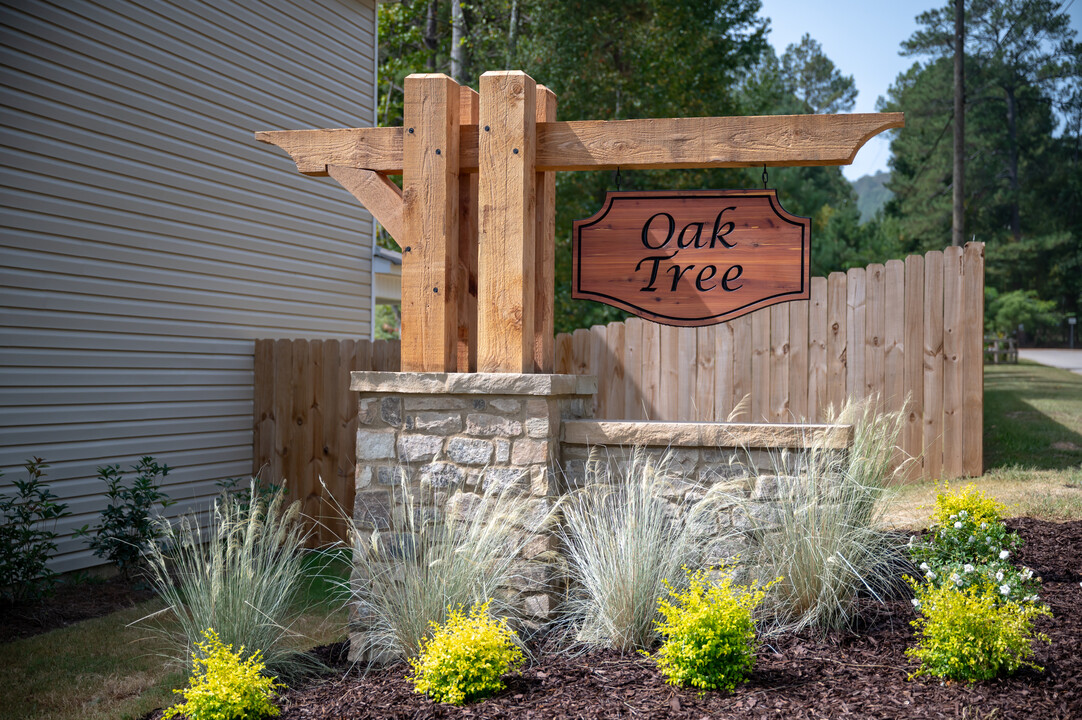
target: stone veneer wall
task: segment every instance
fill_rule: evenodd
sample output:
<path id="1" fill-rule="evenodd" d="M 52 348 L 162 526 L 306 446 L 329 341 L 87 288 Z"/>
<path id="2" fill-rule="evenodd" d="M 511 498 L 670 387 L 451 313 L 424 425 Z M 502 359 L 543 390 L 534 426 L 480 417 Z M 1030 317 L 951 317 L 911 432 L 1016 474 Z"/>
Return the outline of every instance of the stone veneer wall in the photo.
<path id="1" fill-rule="evenodd" d="M 560 495 L 586 483 L 590 460 L 607 459 L 597 467 L 613 468 L 625 462 L 633 447 L 642 447 L 655 462 L 668 453 L 681 478 L 672 483 L 671 501 L 677 506 L 684 495 L 721 481 L 737 481 L 767 517 L 771 502 L 799 454 L 813 444 L 842 452 L 852 443 L 852 428 L 846 426 L 709 423 L 621 422 L 587 420 L 597 385 L 594 377 L 569 375 L 353 372 L 351 389 L 360 392 L 354 521 L 360 533 L 389 529 L 400 498 L 394 492 L 405 475 L 427 516 L 439 521 L 452 490 L 478 496 L 490 488 L 517 488 L 535 508 L 536 523 L 523 530 L 534 532 L 521 558 L 518 587 L 527 620 L 546 620 L 562 594 L 551 551 L 557 549 L 554 534 L 539 528 Z M 356 629 L 363 633 L 363 619 L 353 617 Z M 739 526 L 739 518 L 728 518 L 724 523 Z M 605 482 L 605 471 L 590 477 Z"/>
<path id="2" fill-rule="evenodd" d="M 588 416 L 597 385 L 595 377 L 570 375 L 353 372 L 351 389 L 359 392 L 359 428 L 357 434 L 354 522 L 360 532 L 389 529 L 398 499 L 393 491 L 405 474 L 425 510 L 438 520 L 452 489 L 479 495 L 491 487 L 502 488 L 516 487 L 528 497 L 539 525 L 547 516 L 562 487 L 555 476 L 562 422 Z M 525 545 L 519 577 L 525 615 L 535 620 L 546 619 L 560 594 L 552 561 L 538 558 L 555 547 L 554 535 L 538 534 Z"/>

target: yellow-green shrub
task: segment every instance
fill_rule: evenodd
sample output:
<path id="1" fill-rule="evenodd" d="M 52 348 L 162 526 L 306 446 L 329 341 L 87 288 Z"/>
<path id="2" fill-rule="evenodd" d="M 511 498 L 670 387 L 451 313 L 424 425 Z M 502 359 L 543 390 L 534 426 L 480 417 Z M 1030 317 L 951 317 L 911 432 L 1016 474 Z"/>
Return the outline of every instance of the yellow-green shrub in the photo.
<path id="1" fill-rule="evenodd" d="M 1052 614 L 1046 606 L 1035 604 L 1002 603 L 982 585 L 959 589 L 951 584 L 922 584 L 907 578 L 916 593 L 915 603 L 921 616 L 911 623 L 919 634 L 919 645 L 906 651 L 907 655 L 919 661 L 922 665 L 912 676 L 930 675 L 947 679 L 971 681 L 992 679 L 1002 672 L 1010 673 L 1022 666 L 1042 669 L 1028 660 L 1033 654 L 1031 643 L 1033 639 L 1049 640 L 1045 635 L 1033 633 L 1032 622 L 1036 616 Z"/>
<path id="2" fill-rule="evenodd" d="M 669 597 L 659 599 L 658 610 L 664 619 L 657 622 L 658 631 L 666 639 L 655 655 L 659 668 L 670 684 L 696 687 L 701 690 L 732 690 L 747 677 L 755 661 L 756 635 L 752 612 L 763 599 L 765 592 L 774 582 L 760 588 L 757 582 L 748 587 L 734 587 L 732 579 L 727 573 L 719 582 L 711 581 L 704 570 L 690 575 L 687 589 L 681 592 L 669 588 Z"/>
<path id="3" fill-rule="evenodd" d="M 937 492 L 935 507 L 932 517 L 933 524 L 949 527 L 961 514 L 977 525 L 983 522 L 992 523 L 1001 522 L 1007 507 L 992 497 L 988 497 L 972 483 L 967 484 L 961 491 L 951 493 L 949 483 L 945 483 L 942 489 Z"/>
<path id="4" fill-rule="evenodd" d="M 206 641 L 197 643 L 199 654 L 193 653 L 193 673 L 189 688 L 173 691 L 184 695 L 185 702 L 166 709 L 162 717 L 169 718 L 182 714 L 191 720 L 250 720 L 279 715 L 280 711 L 272 702 L 278 688 L 285 686 L 263 674 L 264 664 L 259 650 L 243 660 L 244 646 L 234 653 L 231 645 L 224 645 L 213 628 L 203 632 Z"/>
<path id="5" fill-rule="evenodd" d="M 468 616 L 463 614 L 461 606 L 456 609 L 449 609 L 449 618 L 443 626 L 432 622 L 433 637 L 422 642 L 419 658 L 409 660 L 415 674 L 407 678 L 414 683 L 415 689 L 436 701 L 459 705 L 503 689 L 502 675 L 520 668 L 524 660 L 523 654 L 515 644 L 515 632 L 509 628 L 505 619 L 496 620 L 488 612 L 489 602 L 472 608 Z"/>

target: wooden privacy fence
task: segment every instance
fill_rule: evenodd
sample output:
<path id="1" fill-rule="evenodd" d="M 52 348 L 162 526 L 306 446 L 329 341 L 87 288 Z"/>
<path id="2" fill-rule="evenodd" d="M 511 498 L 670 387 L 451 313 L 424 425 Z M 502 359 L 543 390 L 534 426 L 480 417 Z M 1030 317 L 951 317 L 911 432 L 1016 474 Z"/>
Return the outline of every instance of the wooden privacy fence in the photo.
<path id="1" fill-rule="evenodd" d="M 908 410 L 899 447 L 916 460 L 909 477 L 946 478 L 982 474 L 983 320 L 983 243 L 969 243 L 965 248 L 955 247 L 811 279 L 811 300 L 775 305 L 719 325 L 692 329 L 658 325 L 637 318 L 556 336 L 556 373 L 595 374 L 600 379 L 594 416 L 604 419 L 684 421 L 725 421 L 746 395 L 750 402 L 731 419 L 755 422 L 820 421 L 851 398 L 879 397 L 885 410 Z"/>
<path id="2" fill-rule="evenodd" d="M 734 420 L 776 422 L 825 420 L 829 407 L 841 407 L 848 398 L 880 397 L 886 410 L 907 410 L 900 448 L 917 459 L 910 477 L 949 478 L 982 473 L 983 319 L 983 244 L 973 242 L 964 248 L 953 248 L 811 279 L 811 299 L 768 307 L 721 325 L 697 328 L 662 326 L 636 318 L 556 337 L 556 373 L 597 374 L 596 418 L 683 421 L 725 421 L 745 395 L 750 400 Z M 398 341 L 256 340 L 253 469 L 271 482 L 286 481 L 290 498 L 303 500 L 305 514 L 320 519 L 319 543 L 344 534 L 335 503 L 348 510 L 353 503 L 357 404 L 349 389 L 350 370 L 400 370 Z"/>
<path id="3" fill-rule="evenodd" d="M 280 484 L 285 481 L 289 500 L 302 500 L 302 513 L 317 520 L 311 544 L 324 544 L 347 536 L 340 512 L 351 513 L 354 499 L 355 448 L 358 414 L 356 398 L 349 390 L 351 370 L 399 371 L 399 341 L 337 340 L 255 340 L 254 359 L 254 405 L 253 472 L 268 482 Z"/>

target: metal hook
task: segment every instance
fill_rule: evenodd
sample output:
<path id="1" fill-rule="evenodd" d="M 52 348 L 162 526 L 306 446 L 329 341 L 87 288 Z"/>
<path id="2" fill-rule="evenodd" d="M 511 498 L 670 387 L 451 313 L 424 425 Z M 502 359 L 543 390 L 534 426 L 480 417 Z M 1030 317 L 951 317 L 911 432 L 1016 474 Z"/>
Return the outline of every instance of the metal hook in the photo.
<path id="1" fill-rule="evenodd" d="M 765 163 L 763 167 L 762 177 L 763 189 L 767 189 L 769 177 Z"/>
<path id="2" fill-rule="evenodd" d="M 614 172 L 613 177 L 617 192 L 621 191 L 620 190 L 620 169 L 618 165 Z"/>

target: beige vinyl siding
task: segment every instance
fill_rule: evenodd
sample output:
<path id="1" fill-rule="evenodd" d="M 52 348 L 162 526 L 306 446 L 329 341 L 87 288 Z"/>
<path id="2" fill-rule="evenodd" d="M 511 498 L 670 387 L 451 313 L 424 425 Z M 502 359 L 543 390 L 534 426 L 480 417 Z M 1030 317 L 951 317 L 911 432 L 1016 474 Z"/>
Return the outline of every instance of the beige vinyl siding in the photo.
<path id="1" fill-rule="evenodd" d="M 63 537 L 54 567 L 62 572 L 99 563 L 70 530 L 96 521 L 105 501 L 96 467 L 117 462 L 126 467 L 149 454 L 173 468 L 165 488 L 178 502 L 170 514 L 204 508 L 223 478 L 248 476 L 252 469 L 252 342 L 256 337 L 355 338 L 370 335 L 372 218 L 332 180 L 301 177 L 283 152 L 253 140 L 256 130 L 372 125 L 375 121 L 375 0 L 201 1 L 0 2 L 0 92 L 4 108 L 0 124 L 0 214 L 0 471 L 0 492 L 9 492 L 24 460 L 37 455 L 48 460 L 51 487 L 74 513 L 58 525 Z"/>

